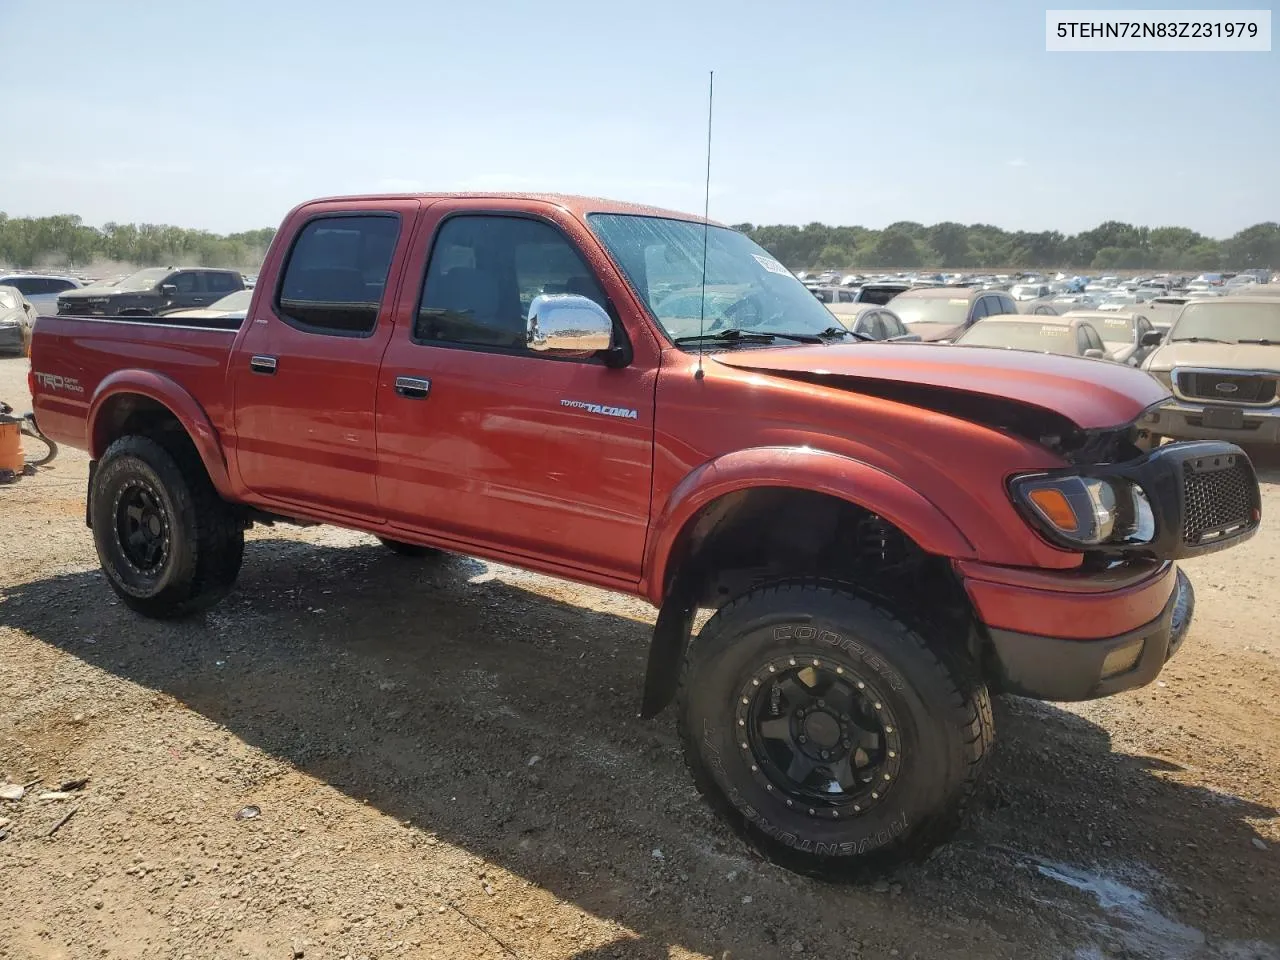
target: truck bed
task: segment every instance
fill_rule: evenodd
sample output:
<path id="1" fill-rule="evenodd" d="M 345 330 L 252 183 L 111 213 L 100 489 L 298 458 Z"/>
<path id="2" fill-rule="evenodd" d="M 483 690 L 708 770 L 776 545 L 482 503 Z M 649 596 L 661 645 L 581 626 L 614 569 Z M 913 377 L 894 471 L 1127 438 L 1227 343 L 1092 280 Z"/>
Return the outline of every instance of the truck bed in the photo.
<path id="1" fill-rule="evenodd" d="M 57 442 L 84 449 L 89 444 L 85 432 L 89 406 L 103 381 L 117 372 L 129 369 L 155 371 L 154 376 L 179 380 L 204 409 L 216 427 L 224 424 L 229 402 L 225 383 L 228 359 L 240 322 L 229 328 L 225 320 L 199 320 L 178 324 L 159 318 L 87 318 L 67 316 L 42 316 L 36 322 L 31 359 L 32 378 L 42 387 L 33 391 L 36 417 L 42 431 Z"/>

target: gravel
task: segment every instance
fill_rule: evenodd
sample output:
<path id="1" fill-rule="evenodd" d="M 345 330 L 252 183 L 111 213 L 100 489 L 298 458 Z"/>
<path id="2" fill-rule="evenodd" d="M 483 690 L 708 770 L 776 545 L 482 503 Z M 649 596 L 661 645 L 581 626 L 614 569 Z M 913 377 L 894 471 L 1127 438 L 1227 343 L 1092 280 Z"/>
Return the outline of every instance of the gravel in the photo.
<path id="1" fill-rule="evenodd" d="M 998 750 L 963 831 L 929 859 L 850 886 L 826 886 L 762 863 L 699 802 L 684 770 L 671 714 L 643 722 L 635 715 L 653 611 L 638 601 L 464 557 L 415 564 L 392 555 L 369 536 L 326 528 L 253 530 L 239 587 L 219 608 L 187 622 L 158 624 L 130 614 L 104 584 L 82 516 L 86 458 L 68 450 L 51 467 L 0 491 L 0 784 L 0 888 L 12 906 L 0 927 L 0 957 L 612 958 L 959 958 L 1280 958 L 1280 859 L 1267 852 L 1280 840 L 1280 665 L 1277 508 L 1280 467 L 1264 462 L 1266 526 L 1249 545 L 1188 564 L 1198 591 L 1197 624 L 1158 686 L 1093 703 L 1061 706 L 1009 699 L 997 703 Z M 24 407 L 26 361 L 0 359 L 0 398 Z M 48 792 L 87 776 L 70 799 L 41 802 L 23 784 Z"/>

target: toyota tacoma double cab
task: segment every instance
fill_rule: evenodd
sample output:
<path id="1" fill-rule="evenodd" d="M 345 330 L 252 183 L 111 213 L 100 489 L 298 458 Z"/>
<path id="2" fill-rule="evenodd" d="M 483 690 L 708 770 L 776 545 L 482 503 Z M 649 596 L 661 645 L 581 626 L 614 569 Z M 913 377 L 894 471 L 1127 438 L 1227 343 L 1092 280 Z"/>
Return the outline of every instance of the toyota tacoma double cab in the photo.
<path id="1" fill-rule="evenodd" d="M 34 331 L 31 378 L 39 430 L 91 455 L 86 516 L 107 581 L 128 606 L 149 617 L 178 617 L 207 608 L 234 588 L 247 527 L 259 522 L 330 523 L 370 533 L 398 553 L 461 552 L 645 598 L 658 608 L 640 704 L 646 718 L 675 702 L 685 755 L 698 789 L 723 817 L 777 863 L 820 875 L 924 853 L 955 826 L 991 749 L 993 691 L 1066 702 L 1109 695 L 1151 682 L 1183 641 L 1192 617 L 1193 591 L 1177 560 L 1239 544 L 1259 527 L 1262 506 L 1251 460 L 1225 441 L 1150 445 L 1142 420 L 1170 399 L 1157 379 L 1123 365 L 997 349 L 860 341 L 779 262 L 742 234 L 691 215 L 566 196 L 425 194 L 321 199 L 294 208 L 275 237 L 239 329 L 139 318 L 41 317 Z"/>

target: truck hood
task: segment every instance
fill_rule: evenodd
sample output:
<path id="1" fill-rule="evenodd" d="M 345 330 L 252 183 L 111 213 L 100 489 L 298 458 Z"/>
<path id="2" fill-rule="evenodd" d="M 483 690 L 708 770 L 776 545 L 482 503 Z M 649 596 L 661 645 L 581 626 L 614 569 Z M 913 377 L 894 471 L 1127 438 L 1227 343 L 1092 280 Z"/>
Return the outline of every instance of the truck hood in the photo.
<path id="1" fill-rule="evenodd" d="M 80 300 L 105 297 L 117 292 L 114 288 L 107 286 L 95 286 L 88 286 L 59 292 L 57 295 L 59 299 Z"/>
<path id="2" fill-rule="evenodd" d="M 1280 370 L 1280 346 L 1270 346 L 1254 344 L 1228 344 L 1177 342 L 1159 347 L 1150 357 L 1147 366 L 1150 370 L 1168 371 L 1175 367 L 1206 367 L 1222 369 L 1259 370 Z"/>
<path id="3" fill-rule="evenodd" d="M 1002 422 L 1002 411 L 1008 411 L 1012 420 L 1017 410 L 1035 409 L 1050 416 L 1044 420 L 1065 420 L 1077 429 L 1086 431 L 1121 426 L 1135 421 L 1144 410 L 1168 398 L 1169 393 L 1155 378 L 1134 368 L 1112 362 L 994 348 L 921 343 L 885 342 L 753 349 L 715 355 L 714 360 L 721 365 L 871 394 L 1009 428 L 1014 424 Z M 976 405 L 965 398 L 980 398 L 991 402 Z"/>

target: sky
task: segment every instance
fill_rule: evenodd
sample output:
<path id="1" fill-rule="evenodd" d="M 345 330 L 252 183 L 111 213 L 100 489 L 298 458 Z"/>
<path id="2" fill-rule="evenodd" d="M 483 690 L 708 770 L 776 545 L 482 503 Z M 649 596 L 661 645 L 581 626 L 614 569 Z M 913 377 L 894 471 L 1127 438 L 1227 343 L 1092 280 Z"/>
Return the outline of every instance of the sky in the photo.
<path id="1" fill-rule="evenodd" d="M 0 0 L 0 31 L 11 54 L 0 74 L 0 104 L 10 139 L 0 155 L 0 209 L 15 217 L 74 212 L 95 226 L 112 220 L 176 224 L 224 232 L 274 225 L 291 206 L 317 195 L 424 190 L 546 190 L 597 195 L 700 212 L 704 202 L 708 70 L 716 73 L 710 212 L 719 222 L 859 224 L 877 229 L 895 221 L 990 223 L 1007 229 L 1076 232 L 1106 220 L 1186 226 L 1219 238 L 1280 214 L 1280 53 L 1046 53 L 1044 5 L 1013 0 L 888 3 L 649 0 L 639 3 L 574 0 L 178 0 Z"/>

